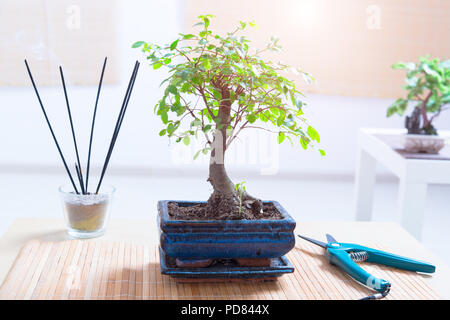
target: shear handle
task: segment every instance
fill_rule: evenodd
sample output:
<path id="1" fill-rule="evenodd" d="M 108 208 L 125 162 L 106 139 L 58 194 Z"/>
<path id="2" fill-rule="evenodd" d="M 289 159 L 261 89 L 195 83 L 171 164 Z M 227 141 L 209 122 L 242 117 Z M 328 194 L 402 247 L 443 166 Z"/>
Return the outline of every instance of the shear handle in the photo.
<path id="1" fill-rule="evenodd" d="M 368 257 L 367 262 L 381 264 L 392 267 L 416 272 L 431 273 L 435 273 L 435 266 L 428 263 L 417 260 L 412 259 L 394 254 L 370 248 L 352 244 L 342 244 L 342 246 L 348 248 L 352 247 L 353 251 L 364 251 L 368 253 Z"/>
<path id="2" fill-rule="evenodd" d="M 330 262 L 340 268 L 344 271 L 350 276 L 364 285 L 369 287 L 381 293 L 386 291 L 390 287 L 390 283 L 387 281 L 373 276 L 367 272 L 363 269 L 350 258 L 349 253 L 342 249 L 327 248 L 326 254 Z"/>

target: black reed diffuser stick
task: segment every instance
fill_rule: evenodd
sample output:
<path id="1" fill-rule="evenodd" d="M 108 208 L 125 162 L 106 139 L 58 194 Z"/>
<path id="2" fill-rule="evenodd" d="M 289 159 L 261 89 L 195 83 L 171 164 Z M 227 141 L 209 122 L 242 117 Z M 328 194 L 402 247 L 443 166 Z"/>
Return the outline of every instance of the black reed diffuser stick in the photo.
<path id="1" fill-rule="evenodd" d="M 85 194 L 85 190 L 83 180 L 83 176 L 81 171 L 81 167 L 78 149 L 75 132 L 69 103 L 68 98 L 62 67 L 60 66 L 59 68 L 65 97 L 67 108 L 70 123 L 71 129 L 74 145 L 79 171 L 80 177 L 81 177 L 80 182 L 80 186 L 82 190 L 82 193 Z"/>
<path id="2" fill-rule="evenodd" d="M 95 124 L 97 109 L 98 102 L 101 89 L 105 69 L 107 61 L 107 57 L 105 57 L 101 75 L 99 83 L 98 88 L 95 104 L 92 121 L 90 136 L 88 155 L 87 165 L 86 172 L 86 181 L 85 183 L 86 193 L 88 193 L 88 187 L 90 168 L 90 162 L 92 145 L 94 128 Z"/>
<path id="3" fill-rule="evenodd" d="M 75 165 L 75 169 L 77 174 L 78 180 L 81 186 L 83 195 L 86 194 L 86 191 L 84 190 L 82 178 L 80 169 L 77 164 L 76 162 Z"/>
<path id="4" fill-rule="evenodd" d="M 36 86 L 31 72 L 29 66 L 26 59 L 25 61 L 24 59 L 27 70 L 29 76 L 36 94 L 43 113 L 48 126 L 61 158 L 63 162 L 65 168 L 76 193 L 79 194 L 79 192 L 76 186 L 69 169 L 58 142 L 51 125 L 40 97 L 39 93 Z"/>
<path id="5" fill-rule="evenodd" d="M 129 100 L 134 84 L 136 78 L 140 63 L 136 61 L 134 69 L 128 85 L 128 86 L 122 105 L 111 140 L 110 145 L 102 170 L 101 176 L 98 183 L 95 194 L 97 194 L 100 188 L 102 182 L 115 144 L 126 111 Z"/>
<path id="6" fill-rule="evenodd" d="M 135 64 L 135 69 L 133 71 L 131 85 L 131 89 L 129 88 L 131 90 L 127 90 L 127 92 L 124 99 L 125 99 L 125 106 L 121 111 L 119 115 L 118 124 L 114 132 L 114 136 L 113 137 L 114 139 L 112 143 L 112 147 L 111 150 L 108 155 L 108 163 L 112 153 L 112 149 L 115 145 L 117 138 L 119 132 L 124 118 L 124 115 L 127 109 L 129 100 L 131 95 L 132 88 L 133 88 L 137 73 L 138 69 L 139 69 L 140 63 L 136 65 Z"/>
<path id="7" fill-rule="evenodd" d="M 75 164 L 75 168 L 79 184 L 83 195 L 88 194 L 88 190 L 87 189 L 89 177 L 90 159 L 92 148 L 93 133 L 94 129 L 99 97 L 103 79 L 107 58 L 105 57 L 96 98 L 91 129 L 87 167 L 86 184 L 84 184 L 75 132 L 65 83 L 63 72 L 61 66 L 59 68 L 63 87 L 71 129 L 75 150 L 77 161 Z M 134 85 L 140 64 L 138 61 L 136 61 L 125 95 L 116 123 L 105 160 L 103 166 L 101 175 L 95 193 L 97 194 L 100 188 L 114 148 L 128 105 Z M 45 118 L 66 170 L 76 193 L 79 194 L 78 190 L 66 162 L 49 120 L 39 94 L 29 67 L 27 61 L 25 60 L 27 70 Z"/>

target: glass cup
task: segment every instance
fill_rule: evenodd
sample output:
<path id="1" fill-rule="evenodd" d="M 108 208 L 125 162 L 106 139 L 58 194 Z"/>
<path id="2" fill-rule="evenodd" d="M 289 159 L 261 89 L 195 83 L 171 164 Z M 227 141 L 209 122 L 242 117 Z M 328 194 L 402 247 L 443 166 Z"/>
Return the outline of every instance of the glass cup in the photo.
<path id="1" fill-rule="evenodd" d="M 62 201 L 63 209 L 67 227 L 67 231 L 70 236 L 74 238 L 84 238 L 82 239 L 98 237 L 105 233 L 107 222 L 109 217 L 112 199 L 115 189 L 113 186 L 102 188 L 101 193 L 95 194 L 76 194 L 73 190 L 72 186 L 61 186 L 59 189 L 59 193 Z"/>

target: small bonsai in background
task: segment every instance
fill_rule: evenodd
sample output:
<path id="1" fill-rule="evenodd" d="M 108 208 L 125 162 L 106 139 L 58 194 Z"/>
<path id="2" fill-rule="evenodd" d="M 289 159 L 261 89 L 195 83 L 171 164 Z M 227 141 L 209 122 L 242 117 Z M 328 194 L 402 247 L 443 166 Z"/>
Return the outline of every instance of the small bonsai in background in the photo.
<path id="1" fill-rule="evenodd" d="M 450 60 L 441 61 L 437 58 L 432 59 L 428 56 L 420 58 L 418 63 L 411 62 L 407 63 L 400 62 L 393 65 L 393 69 L 406 69 L 406 86 L 404 87 L 408 92 L 407 97 L 398 99 L 387 109 L 387 118 L 394 114 L 398 114 L 402 116 L 405 112 L 410 102 L 416 103 L 414 109 L 411 115 L 405 118 L 405 126 L 408 130 L 408 134 L 414 134 L 437 135 L 437 131 L 432 123 L 435 118 L 440 115 L 442 111 L 449 109 L 446 105 L 450 103 Z"/>
<path id="2" fill-rule="evenodd" d="M 204 147 L 195 154 L 194 159 L 201 153 L 206 154 L 210 153 L 209 180 L 214 190 L 208 201 L 203 216 L 215 219 L 259 219 L 263 213 L 263 206 L 260 200 L 249 195 L 243 188 L 237 187 L 228 176 L 224 164 L 225 154 L 230 145 L 243 130 L 252 129 L 260 129 L 273 132 L 278 135 L 278 142 L 297 140 L 304 149 L 316 142 L 320 142 L 320 136 L 312 126 L 308 125 L 303 113 L 302 93 L 296 89 L 295 83 L 280 74 L 291 70 L 309 82 L 313 80 L 309 74 L 299 69 L 294 69 L 284 64 L 264 60 L 260 55 L 266 51 L 280 51 L 278 39 L 272 38 L 270 43 L 262 50 L 250 50 L 250 41 L 239 33 L 247 27 L 254 27 L 253 23 L 240 22 L 238 27 L 224 36 L 213 33 L 210 27 L 211 15 L 201 15 L 196 26 L 202 27 L 197 34 L 181 34 L 171 43 L 163 46 L 142 41 L 133 44 L 133 48 L 140 48 L 147 57 L 153 69 L 168 68 L 170 76 L 161 83 L 165 85 L 164 95 L 155 106 L 155 111 L 166 127 L 159 132 L 160 136 L 166 135 L 189 146 L 192 137 L 204 139 Z M 323 156 L 324 151 L 319 149 Z"/>

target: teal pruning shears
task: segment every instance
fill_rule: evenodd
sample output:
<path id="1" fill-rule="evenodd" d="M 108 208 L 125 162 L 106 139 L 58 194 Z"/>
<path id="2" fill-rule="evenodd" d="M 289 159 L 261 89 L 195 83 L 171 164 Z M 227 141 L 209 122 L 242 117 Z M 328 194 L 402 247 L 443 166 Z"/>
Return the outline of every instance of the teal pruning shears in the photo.
<path id="1" fill-rule="evenodd" d="M 365 261 L 384 265 L 392 267 L 416 272 L 431 273 L 435 273 L 435 266 L 427 263 L 374 249 L 350 243 L 341 243 L 336 241 L 333 236 L 326 234 L 328 244 L 323 242 L 299 235 L 298 236 L 306 240 L 326 249 L 325 255 L 331 264 L 339 267 L 350 276 L 364 285 L 373 289 L 379 293 L 367 297 L 362 299 L 376 299 L 385 297 L 389 293 L 391 285 L 388 281 L 374 277 L 359 266 L 356 262 L 360 262 Z"/>

